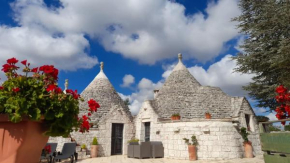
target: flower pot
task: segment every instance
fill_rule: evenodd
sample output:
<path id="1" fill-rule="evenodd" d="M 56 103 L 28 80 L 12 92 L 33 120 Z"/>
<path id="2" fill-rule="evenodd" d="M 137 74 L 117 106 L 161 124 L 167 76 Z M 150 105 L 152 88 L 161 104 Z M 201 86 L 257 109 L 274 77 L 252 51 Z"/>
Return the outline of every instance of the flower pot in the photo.
<path id="1" fill-rule="evenodd" d="M 251 142 L 244 142 L 244 146 L 245 154 L 244 152 L 245 158 L 253 158 L 253 151 Z"/>
<path id="2" fill-rule="evenodd" d="M 196 147 L 195 145 L 188 145 L 189 159 L 191 161 L 197 160 Z"/>
<path id="3" fill-rule="evenodd" d="M 32 121 L 28 120 L 24 120 L 18 123 L 13 123 L 9 121 L 8 116 L 4 114 L 0 114 L 0 163 L 38 163 L 43 149 L 47 142 L 49 137 L 43 135 L 44 132 L 43 127 L 41 122 Z"/>
<path id="4" fill-rule="evenodd" d="M 171 116 L 171 120 L 180 120 L 181 117 L 179 116 Z"/>
<path id="5" fill-rule="evenodd" d="M 91 145 L 91 156 L 92 158 L 97 157 L 98 153 L 98 145 Z"/>
<path id="6" fill-rule="evenodd" d="M 211 119 L 211 114 L 209 113 L 205 113 L 205 118 L 207 119 Z"/>

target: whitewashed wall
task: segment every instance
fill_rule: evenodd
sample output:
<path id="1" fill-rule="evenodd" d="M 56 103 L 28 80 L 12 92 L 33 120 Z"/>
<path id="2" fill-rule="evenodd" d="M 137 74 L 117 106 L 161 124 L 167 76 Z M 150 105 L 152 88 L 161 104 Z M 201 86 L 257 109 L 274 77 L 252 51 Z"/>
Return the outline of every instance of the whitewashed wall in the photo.
<path id="1" fill-rule="evenodd" d="M 98 156 L 110 156 L 111 154 L 111 137 L 112 123 L 122 123 L 124 124 L 123 135 L 123 155 L 127 154 L 127 141 L 134 137 L 134 126 L 130 119 L 125 112 L 121 109 L 116 108 L 112 108 L 110 112 L 104 117 L 99 121 L 102 122 L 97 125 L 99 125 L 98 129 L 93 129 L 93 128 L 87 133 L 81 134 L 83 133 L 75 132 L 71 133 L 71 137 L 75 139 L 78 144 L 86 144 L 87 148 L 90 149 L 90 146 L 94 137 L 97 137 L 99 145 L 99 151 Z M 57 142 L 58 146 L 57 151 L 61 151 L 62 147 L 65 142 L 70 142 L 71 138 L 51 137 L 48 142 Z"/>
<path id="2" fill-rule="evenodd" d="M 162 141 L 165 149 L 165 158 L 182 159 L 188 159 L 188 153 L 187 146 L 182 139 L 186 138 L 190 139 L 192 135 L 196 135 L 199 145 L 197 146 L 198 150 L 198 159 L 224 159 L 239 158 L 243 157 L 244 151 L 242 138 L 237 129 L 242 125 L 238 120 L 238 123 L 234 123 L 229 119 L 213 119 L 209 120 L 201 119 L 196 119 L 176 121 L 166 121 L 158 122 L 158 116 L 152 108 L 150 104 L 150 101 L 146 101 L 141 108 L 139 113 L 136 117 L 135 121 L 136 133 L 136 138 L 140 139 L 141 142 L 144 141 L 144 133 L 143 122 L 151 122 L 151 129 L 150 134 L 151 141 Z M 254 150 L 254 154 L 261 154 L 260 142 L 259 138 L 258 129 L 254 131 L 256 132 L 251 132 L 249 138 L 253 143 Z M 241 115 L 240 121 L 244 121 L 243 120 Z M 248 107 L 244 106 L 245 110 Z M 242 110 L 240 114 L 242 114 Z"/>

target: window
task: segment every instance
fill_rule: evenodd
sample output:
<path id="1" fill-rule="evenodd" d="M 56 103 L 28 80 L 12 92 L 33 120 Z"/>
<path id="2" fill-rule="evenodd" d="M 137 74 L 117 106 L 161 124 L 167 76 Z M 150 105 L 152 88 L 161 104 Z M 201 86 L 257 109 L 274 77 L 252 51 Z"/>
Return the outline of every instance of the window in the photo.
<path id="1" fill-rule="evenodd" d="M 246 123 L 247 131 L 251 131 L 254 132 L 254 126 L 253 119 L 253 115 L 247 114 L 245 114 L 245 121 Z"/>
<path id="2" fill-rule="evenodd" d="M 248 131 L 251 131 L 250 124 L 250 115 L 249 114 L 245 114 L 246 126 Z"/>

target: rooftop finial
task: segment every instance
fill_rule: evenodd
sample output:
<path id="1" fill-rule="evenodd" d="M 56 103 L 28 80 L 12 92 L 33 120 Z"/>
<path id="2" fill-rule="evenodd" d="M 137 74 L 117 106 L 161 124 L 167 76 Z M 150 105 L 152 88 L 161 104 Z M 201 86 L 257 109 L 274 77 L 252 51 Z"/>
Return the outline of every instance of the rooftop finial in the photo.
<path id="1" fill-rule="evenodd" d="M 66 94 L 66 90 L 68 89 L 68 79 L 66 79 L 65 82 L 64 86 L 65 84 L 65 88 L 63 92 Z"/>
<path id="2" fill-rule="evenodd" d="M 100 68 L 102 71 L 104 67 L 104 63 L 102 61 L 100 64 Z"/>
<path id="3" fill-rule="evenodd" d="M 183 60 L 182 59 L 182 54 L 180 53 L 179 52 L 178 57 L 179 61 Z"/>

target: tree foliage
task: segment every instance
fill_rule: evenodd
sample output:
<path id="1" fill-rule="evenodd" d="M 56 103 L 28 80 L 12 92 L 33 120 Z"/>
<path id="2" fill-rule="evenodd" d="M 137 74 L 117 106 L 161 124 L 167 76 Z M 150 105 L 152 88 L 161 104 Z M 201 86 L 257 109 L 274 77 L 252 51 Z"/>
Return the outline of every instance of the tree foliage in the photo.
<path id="1" fill-rule="evenodd" d="M 268 107 L 272 110 L 276 108 L 277 104 L 274 98 L 275 96 L 275 88 L 281 84 L 289 88 L 290 86 L 290 22 L 289 24 L 290 16 L 290 0 L 241 0 L 239 5 L 242 12 L 241 15 L 232 20 L 239 22 L 238 27 L 241 33 L 246 35 L 245 36 L 244 44 L 240 46 L 244 51 L 233 58 L 236 59 L 238 67 L 235 70 L 242 73 L 252 73 L 256 74 L 251 83 L 243 88 L 248 91 L 251 97 L 258 101 L 258 107 Z"/>
<path id="2" fill-rule="evenodd" d="M 256 116 L 257 121 L 260 122 L 264 122 L 269 121 L 269 118 L 264 116 Z"/>

